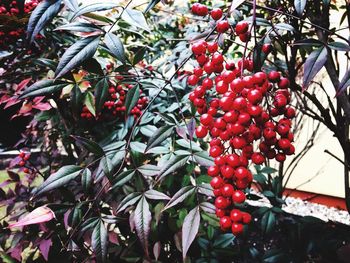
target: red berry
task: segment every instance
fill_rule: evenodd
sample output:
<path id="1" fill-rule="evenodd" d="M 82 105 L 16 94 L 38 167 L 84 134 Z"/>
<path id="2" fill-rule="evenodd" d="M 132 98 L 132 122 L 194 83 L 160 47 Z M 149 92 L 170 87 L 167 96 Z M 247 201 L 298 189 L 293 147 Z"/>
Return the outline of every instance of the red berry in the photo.
<path id="1" fill-rule="evenodd" d="M 248 224 L 250 223 L 252 218 L 250 214 L 245 212 L 242 212 L 242 221 L 244 224 Z"/>
<path id="2" fill-rule="evenodd" d="M 232 195 L 232 201 L 235 203 L 243 203 L 245 201 L 246 197 L 244 192 L 240 190 L 236 190 Z"/>
<path id="3" fill-rule="evenodd" d="M 268 79 L 272 82 L 277 82 L 279 81 L 281 76 L 279 72 L 275 71 L 271 71 L 268 75 Z"/>
<path id="4" fill-rule="evenodd" d="M 216 28 L 219 33 L 223 33 L 227 31 L 228 30 L 230 26 L 227 20 L 223 20 L 218 22 L 217 23 Z"/>
<path id="5" fill-rule="evenodd" d="M 265 158 L 263 154 L 261 153 L 253 153 L 251 157 L 252 162 L 257 165 L 260 165 L 264 163 L 265 162 Z"/>
<path id="6" fill-rule="evenodd" d="M 205 53 L 206 52 L 206 48 L 204 44 L 205 43 L 199 42 L 198 43 L 194 43 L 192 46 L 192 52 L 196 55 L 200 55 Z"/>
<path id="7" fill-rule="evenodd" d="M 222 187 L 224 184 L 224 182 L 222 178 L 218 177 L 213 177 L 210 183 L 210 184 L 214 189 L 218 189 Z"/>
<path id="8" fill-rule="evenodd" d="M 223 230 L 226 230 L 230 228 L 232 223 L 230 217 L 226 216 L 224 216 L 220 218 L 220 225 Z"/>
<path id="9" fill-rule="evenodd" d="M 238 22 L 235 28 L 235 31 L 237 35 L 243 34 L 247 32 L 248 30 L 249 25 L 248 23 L 244 21 L 239 21 L 241 22 Z"/>
<path id="10" fill-rule="evenodd" d="M 192 75 L 188 77 L 187 82 L 189 85 L 193 86 L 197 84 L 199 80 L 198 76 L 194 75 Z"/>
<path id="11" fill-rule="evenodd" d="M 216 8 L 212 10 L 210 14 L 211 16 L 214 20 L 218 20 L 222 17 L 223 13 L 223 12 L 220 8 Z"/>
<path id="12" fill-rule="evenodd" d="M 267 43 L 263 44 L 262 48 L 262 52 L 265 54 L 269 54 L 271 52 L 272 48 L 271 44 Z"/>
<path id="13" fill-rule="evenodd" d="M 195 130 L 197 138 L 203 138 L 207 135 L 208 131 L 209 130 L 205 127 L 203 126 L 199 126 L 196 128 L 196 132 Z"/>
<path id="14" fill-rule="evenodd" d="M 229 203 L 225 197 L 220 196 L 216 198 L 215 201 L 215 207 L 218 208 L 223 209 L 228 208 L 226 207 L 230 204 Z"/>
<path id="15" fill-rule="evenodd" d="M 230 217 L 233 222 L 240 222 L 242 219 L 242 213 L 241 211 L 237 209 L 233 209 L 230 214 Z"/>
<path id="16" fill-rule="evenodd" d="M 218 49 L 218 44 L 215 42 L 211 43 L 208 43 L 207 48 L 208 52 L 211 53 L 215 53 Z"/>
<path id="17" fill-rule="evenodd" d="M 233 223 L 231 229 L 233 234 L 237 236 L 238 235 L 242 234 L 244 229 L 244 226 L 241 224 Z"/>
<path id="18" fill-rule="evenodd" d="M 234 187 L 230 184 L 226 184 L 221 188 L 221 192 L 223 196 L 227 197 L 231 197 L 234 192 Z"/>
<path id="19" fill-rule="evenodd" d="M 219 170 L 218 166 L 210 166 L 207 171 L 208 175 L 212 177 L 219 175 L 220 169 Z"/>

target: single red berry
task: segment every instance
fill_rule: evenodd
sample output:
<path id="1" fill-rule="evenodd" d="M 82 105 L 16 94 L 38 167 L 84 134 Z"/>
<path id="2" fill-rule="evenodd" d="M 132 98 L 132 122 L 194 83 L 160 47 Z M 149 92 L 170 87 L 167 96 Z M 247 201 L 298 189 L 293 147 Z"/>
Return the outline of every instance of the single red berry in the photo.
<path id="1" fill-rule="evenodd" d="M 233 223 L 231 228 L 232 232 L 235 236 L 239 235 L 243 233 L 244 228 L 243 224 L 241 224 Z"/>
<path id="2" fill-rule="evenodd" d="M 224 216 L 220 218 L 220 225 L 222 229 L 222 230 L 226 230 L 230 228 L 232 224 L 230 217 L 226 216 Z"/>
<path id="3" fill-rule="evenodd" d="M 222 178 L 220 177 L 213 177 L 210 183 L 210 184 L 214 189 L 218 189 L 222 187 L 224 184 L 224 182 Z"/>
<path id="4" fill-rule="evenodd" d="M 233 209 L 230 213 L 230 217 L 233 222 L 240 222 L 242 219 L 242 213 L 241 211 L 237 209 Z"/>
<path id="5" fill-rule="evenodd" d="M 246 197 L 244 192 L 240 190 L 237 190 L 233 192 L 232 197 L 232 201 L 235 203 L 243 203 L 245 201 Z"/>
<path id="6" fill-rule="evenodd" d="M 223 12 L 220 8 L 217 8 L 213 9 L 210 13 L 211 16 L 214 20 L 218 20 L 222 17 L 223 13 Z"/>
<path id="7" fill-rule="evenodd" d="M 208 43 L 207 48 L 208 52 L 211 53 L 215 53 L 218 49 L 218 44 L 215 42 L 211 43 Z"/>
<path id="8" fill-rule="evenodd" d="M 243 34 L 239 34 L 239 37 L 242 42 L 248 42 L 249 41 L 251 36 L 249 32 L 247 32 Z"/>
<path id="9" fill-rule="evenodd" d="M 217 23 L 216 28 L 219 33 L 223 33 L 227 31 L 228 30 L 230 26 L 227 20 L 223 20 L 218 22 Z"/>
<path id="10" fill-rule="evenodd" d="M 208 175 L 212 177 L 217 176 L 219 175 L 220 171 L 221 170 L 217 167 L 219 166 L 210 166 L 207 171 Z"/>
<path id="11" fill-rule="evenodd" d="M 223 209 L 227 208 L 227 207 L 229 204 L 226 198 L 221 196 L 220 196 L 216 198 L 215 201 L 215 207 L 218 208 Z"/>
<path id="12" fill-rule="evenodd" d="M 250 214 L 246 212 L 242 212 L 242 221 L 244 224 L 248 224 L 250 223 L 252 218 Z"/>
<path id="13" fill-rule="evenodd" d="M 230 184 L 226 184 L 221 188 L 221 192 L 223 196 L 227 197 L 231 197 L 234 192 L 234 187 Z"/>
<path id="14" fill-rule="evenodd" d="M 217 208 L 216 209 L 216 216 L 219 218 L 221 218 L 225 216 L 226 214 L 225 210 Z"/>
<path id="15" fill-rule="evenodd" d="M 248 30 L 249 24 L 245 21 L 242 21 L 238 22 L 235 28 L 235 31 L 237 35 L 243 34 L 247 32 Z"/>
<path id="16" fill-rule="evenodd" d="M 279 81 L 281 76 L 279 72 L 275 71 L 271 71 L 268 75 L 268 78 L 270 81 L 275 83 Z"/>
<path id="17" fill-rule="evenodd" d="M 265 54 L 269 54 L 271 52 L 272 48 L 271 44 L 267 43 L 263 44 L 262 48 L 262 52 Z"/>
<path id="18" fill-rule="evenodd" d="M 265 162 L 265 158 L 263 154 L 261 153 L 256 153 L 258 152 L 254 153 L 253 153 L 251 157 L 252 162 L 257 165 L 260 165 L 264 163 Z"/>
<path id="19" fill-rule="evenodd" d="M 205 127 L 203 126 L 199 126 L 196 128 L 196 132 L 195 130 L 197 138 L 203 138 L 207 135 L 208 131 L 209 130 Z"/>
<path id="20" fill-rule="evenodd" d="M 23 160 L 19 162 L 19 166 L 24 166 L 25 164 L 25 160 L 24 162 Z"/>

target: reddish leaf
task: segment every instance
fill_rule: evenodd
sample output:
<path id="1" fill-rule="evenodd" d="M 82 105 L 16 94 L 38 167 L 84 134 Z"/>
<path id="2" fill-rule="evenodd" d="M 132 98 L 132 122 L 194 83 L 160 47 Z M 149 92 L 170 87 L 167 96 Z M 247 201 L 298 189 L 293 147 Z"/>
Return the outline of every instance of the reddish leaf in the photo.
<path id="1" fill-rule="evenodd" d="M 10 224 L 8 227 L 11 228 L 24 226 L 28 225 L 41 223 L 51 221 L 55 216 L 54 212 L 49 208 L 45 206 L 43 206 L 35 209 L 31 212 L 19 220 L 18 222 Z"/>
<path id="2" fill-rule="evenodd" d="M 33 108 L 37 109 L 41 111 L 46 111 L 51 109 L 52 107 L 49 102 L 48 104 L 47 102 L 45 103 L 41 103 L 34 105 L 33 104 Z"/>
<path id="3" fill-rule="evenodd" d="M 15 91 L 18 92 L 25 88 L 25 86 L 26 88 L 28 84 L 32 79 L 33 78 L 29 78 L 22 80 L 17 86 L 17 87 Z"/>
<path id="4" fill-rule="evenodd" d="M 150 231 L 151 225 L 151 218 L 152 220 L 151 213 L 149 207 L 149 205 L 145 197 L 142 197 L 138 203 L 136 208 L 134 212 L 134 219 L 136 231 L 140 241 L 144 249 L 146 255 L 148 256 L 149 252 L 148 251 L 148 239 Z"/>
<path id="5" fill-rule="evenodd" d="M 40 242 L 39 247 L 41 253 L 45 260 L 48 261 L 48 257 L 50 248 L 52 246 L 52 242 L 51 239 L 45 239 Z"/>
<path id="6" fill-rule="evenodd" d="M 16 98 L 18 97 L 12 97 L 8 99 L 5 106 L 4 105 L 4 109 L 8 108 L 14 105 L 19 103 L 21 101 Z"/>
<path id="7" fill-rule="evenodd" d="M 182 249 L 183 257 L 185 260 L 187 252 L 190 246 L 194 240 L 198 232 L 199 228 L 200 220 L 200 216 L 199 207 L 196 207 L 190 211 L 185 218 L 184 221 L 182 228 Z"/>

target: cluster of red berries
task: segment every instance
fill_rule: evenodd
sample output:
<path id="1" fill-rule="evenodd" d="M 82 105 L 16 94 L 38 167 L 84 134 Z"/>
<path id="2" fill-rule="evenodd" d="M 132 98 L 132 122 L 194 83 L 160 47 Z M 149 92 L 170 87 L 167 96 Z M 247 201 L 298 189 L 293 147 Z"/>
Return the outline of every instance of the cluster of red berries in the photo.
<path id="1" fill-rule="evenodd" d="M 17 26 L 13 27 L 11 25 L 9 26 L 3 27 L 0 31 L 0 46 L 3 45 L 7 45 L 10 43 L 16 42 L 19 38 L 25 38 L 25 29 Z M 9 3 L 6 3 L 9 1 L 2 1 L 0 0 L 0 15 L 17 16 L 21 16 L 20 12 L 19 5 L 16 0 L 13 1 Z M 39 1 L 35 0 L 30 0 L 32 1 L 26 1 L 24 5 L 24 10 L 23 8 L 24 15 L 30 12 L 38 5 Z"/>
<path id="2" fill-rule="evenodd" d="M 108 90 L 109 96 L 105 102 L 103 106 L 102 112 L 100 114 L 99 118 L 107 118 L 113 116 L 120 116 L 124 115 L 126 111 L 125 102 L 127 92 L 134 86 L 130 84 L 122 85 L 123 84 L 115 85 L 111 84 Z M 130 110 L 130 115 L 133 115 L 136 120 L 140 116 L 148 101 L 148 99 L 140 89 L 140 96 L 134 108 Z M 82 110 L 81 117 L 87 119 L 91 119 L 94 117 L 89 110 L 85 105 Z"/>
<path id="3" fill-rule="evenodd" d="M 289 90 L 289 80 L 276 71 L 272 71 L 268 73 L 262 71 L 253 73 L 254 68 L 253 61 L 249 59 L 241 59 L 237 64 L 231 61 L 227 61 L 223 55 L 218 52 L 218 44 L 214 42 L 198 41 L 192 45 L 192 51 L 199 65 L 187 79 L 188 84 L 196 87 L 190 94 L 189 98 L 200 115 L 200 124 L 196 129 L 197 138 L 205 138 L 209 133 L 211 138 L 209 154 L 214 158 L 214 166 L 208 167 L 208 175 L 212 177 L 211 183 L 215 197 L 216 214 L 220 219 L 220 225 L 223 230 L 230 230 L 236 235 L 243 233 L 244 224 L 249 224 L 251 220 L 251 215 L 236 208 L 238 204 L 244 203 L 246 197 L 244 191 L 253 181 L 253 177 L 248 167 L 250 163 L 261 165 L 268 159 L 275 159 L 280 162 L 284 161 L 287 155 L 294 154 L 292 126 L 291 119 L 295 118 L 295 110 L 289 105 L 291 98 Z M 248 22 L 238 22 L 235 31 L 242 41 L 249 41 Z M 196 5 L 192 10 L 195 14 L 208 15 L 208 10 L 201 5 Z M 221 19 L 220 12 L 214 10 L 210 11 L 213 19 Z M 264 45 L 263 52 L 270 52 L 270 46 Z"/>
<path id="4" fill-rule="evenodd" d="M 25 173 L 29 173 L 29 169 L 27 167 L 24 166 L 27 166 L 27 163 L 30 158 L 30 153 L 28 153 L 26 154 L 25 152 L 21 151 L 18 156 L 21 159 L 18 164 L 21 167 L 26 167 L 23 170 Z"/>

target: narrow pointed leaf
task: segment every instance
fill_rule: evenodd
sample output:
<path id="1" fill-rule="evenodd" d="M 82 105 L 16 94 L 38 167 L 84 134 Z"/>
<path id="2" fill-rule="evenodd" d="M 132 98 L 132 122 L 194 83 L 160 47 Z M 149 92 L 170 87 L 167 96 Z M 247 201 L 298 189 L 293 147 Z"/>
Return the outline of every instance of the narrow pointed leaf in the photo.
<path id="1" fill-rule="evenodd" d="M 198 232 L 199 228 L 200 220 L 200 216 L 199 207 L 196 207 L 190 211 L 185 218 L 184 221 L 182 228 L 182 249 L 183 257 L 185 260 L 187 252 L 190 246 L 194 240 Z"/>
<path id="2" fill-rule="evenodd" d="M 137 10 L 133 9 L 126 8 L 123 13 L 121 18 L 131 25 L 145 30 L 149 32 L 150 32 L 150 29 L 142 12 Z"/>
<path id="3" fill-rule="evenodd" d="M 230 13 L 231 13 L 236 9 L 244 2 L 246 1 L 244 0 L 234 0 L 236 1 L 232 1 L 232 3 L 230 7 Z"/>
<path id="4" fill-rule="evenodd" d="M 199 164 L 202 166 L 207 167 L 214 165 L 214 161 L 212 157 L 210 156 L 209 155 L 207 151 L 200 151 L 202 152 L 197 152 L 193 154 L 194 160 Z"/>
<path id="5" fill-rule="evenodd" d="M 334 50 L 347 52 L 350 51 L 350 46 L 348 44 L 341 42 L 332 42 L 328 44 L 328 47 Z"/>
<path id="6" fill-rule="evenodd" d="M 65 24 L 56 28 L 55 31 L 63 30 L 68 31 L 74 31 L 78 32 L 89 33 L 97 31 L 101 31 L 102 33 L 101 29 L 93 24 L 85 22 L 71 22 L 73 23 Z"/>
<path id="7" fill-rule="evenodd" d="M 71 19 L 72 20 L 73 20 L 77 17 L 84 14 L 94 12 L 107 10 L 112 9 L 118 6 L 118 2 L 106 2 L 102 1 L 99 3 L 95 3 L 85 6 L 80 7 L 74 14 Z"/>
<path id="8" fill-rule="evenodd" d="M 95 89 L 95 105 L 97 115 L 101 110 L 109 94 L 108 91 L 108 82 L 106 78 L 103 78 L 96 84 Z"/>
<path id="9" fill-rule="evenodd" d="M 31 212 L 16 222 L 9 225 L 8 228 L 11 228 L 20 227 L 33 224 L 37 224 L 47 222 L 55 218 L 55 215 L 53 211 L 49 208 L 45 206 L 42 206 L 35 209 Z"/>
<path id="10" fill-rule="evenodd" d="M 19 97 L 21 99 L 31 97 L 48 95 L 59 91 L 63 89 L 65 86 L 69 85 L 69 83 L 57 80 L 57 81 L 46 79 L 47 80 L 42 80 L 38 81 L 32 85 L 25 89 Z"/>
<path id="11" fill-rule="evenodd" d="M 39 3 L 32 13 L 29 19 L 27 30 L 27 38 L 31 41 L 29 42 L 33 42 L 36 35 L 43 29 L 45 25 L 55 17 L 58 13 L 60 9 L 61 4 L 61 0 L 43 0 L 43 1 Z"/>
<path id="12" fill-rule="evenodd" d="M 307 0 L 294 0 L 294 6 L 296 11 L 299 16 L 301 16 L 305 8 Z"/>
<path id="13" fill-rule="evenodd" d="M 350 70 L 348 70 L 343 77 L 339 85 L 338 90 L 336 95 L 338 96 L 338 95 L 350 86 Z"/>
<path id="14" fill-rule="evenodd" d="M 154 6 L 160 2 L 160 0 L 151 0 L 147 6 L 144 12 L 145 13 L 149 12 Z"/>
<path id="15" fill-rule="evenodd" d="M 158 174 L 159 174 L 160 168 L 157 166 L 148 164 L 144 164 L 146 165 L 143 165 L 137 168 L 137 169 L 142 175 L 147 176 L 154 176 Z"/>
<path id="16" fill-rule="evenodd" d="M 101 146 L 95 142 L 89 139 L 83 137 L 77 136 L 72 136 L 79 145 L 84 148 L 90 152 L 91 152 L 95 154 L 100 157 L 104 155 L 104 152 Z"/>
<path id="17" fill-rule="evenodd" d="M 84 191 L 87 192 L 89 189 L 92 183 L 92 174 L 90 170 L 91 169 L 85 168 L 82 174 L 81 181 L 82 186 Z"/>
<path id="18" fill-rule="evenodd" d="M 78 0 L 64 0 L 65 5 L 69 8 L 67 9 L 69 9 L 74 12 L 77 10 L 78 10 L 79 6 L 78 2 L 76 1 Z"/>
<path id="19" fill-rule="evenodd" d="M 138 203 L 136 208 L 134 212 L 134 219 L 136 231 L 139 239 L 140 240 L 146 254 L 147 256 L 148 254 L 148 239 L 150 231 L 151 225 L 151 218 L 152 220 L 151 213 L 149 207 L 149 205 L 145 197 L 142 197 Z"/>
<path id="20" fill-rule="evenodd" d="M 90 58 L 94 55 L 96 51 L 100 41 L 100 37 L 93 36 L 85 38 L 79 40 L 70 47 L 65 52 L 60 60 L 55 73 L 56 78 L 62 77 L 64 75 L 81 64 L 81 63 Z"/>
<path id="21" fill-rule="evenodd" d="M 37 189 L 35 193 L 35 195 L 39 195 L 65 185 L 72 180 L 78 176 L 82 170 L 81 167 L 73 165 L 69 165 L 67 166 L 61 167 L 58 171 L 50 175 Z"/>
<path id="22" fill-rule="evenodd" d="M 303 89 L 305 90 L 316 75 L 321 69 L 323 67 L 327 60 L 327 54 L 328 52 L 326 47 L 321 47 L 310 54 L 306 60 L 304 66 Z"/>
<path id="23" fill-rule="evenodd" d="M 122 42 L 118 36 L 112 33 L 106 33 L 104 40 L 105 43 L 107 47 L 116 58 L 124 64 L 125 64 L 125 55 L 124 46 Z"/>
<path id="24" fill-rule="evenodd" d="M 144 193 L 144 195 L 145 197 L 149 199 L 156 200 L 170 200 L 170 197 L 169 197 L 163 193 L 152 189 L 148 190 Z"/>
<path id="25" fill-rule="evenodd" d="M 185 165 L 189 159 L 189 156 L 187 155 L 177 155 L 179 156 L 175 156 L 172 158 L 167 162 L 159 173 L 158 175 L 158 179 L 160 179 L 172 173 L 185 166 Z"/>
<path id="26" fill-rule="evenodd" d="M 263 216 L 261 220 L 261 227 L 264 233 L 270 233 L 274 227 L 276 222 L 276 218 L 275 214 L 271 211 L 267 211 Z"/>
<path id="27" fill-rule="evenodd" d="M 135 85 L 133 88 L 128 91 L 125 102 L 126 111 L 126 115 L 129 115 L 130 112 L 134 107 L 137 103 L 138 100 L 140 96 L 140 90 L 139 85 Z"/>
<path id="28" fill-rule="evenodd" d="M 131 180 L 135 174 L 135 171 L 131 170 L 128 170 L 121 173 L 114 179 L 113 180 L 112 185 L 112 189 L 114 189 L 118 187 L 122 186 Z"/>
<path id="29" fill-rule="evenodd" d="M 93 94 L 90 91 L 86 93 L 84 103 L 90 112 L 93 116 L 96 116 L 95 103 L 95 98 Z"/>
<path id="30" fill-rule="evenodd" d="M 117 213 L 119 213 L 126 209 L 128 207 L 136 203 L 142 196 L 140 193 L 134 192 L 128 195 L 122 200 L 117 208 L 116 214 Z"/>
<path id="31" fill-rule="evenodd" d="M 96 225 L 92 233 L 91 241 L 92 247 L 96 256 L 97 262 L 106 262 L 107 253 L 108 241 L 108 233 L 101 219 Z"/>
<path id="32" fill-rule="evenodd" d="M 167 204 L 164 208 L 163 210 L 169 209 L 169 208 L 174 206 L 184 201 L 184 200 L 195 192 L 195 187 L 193 186 L 188 186 L 181 188 L 178 192 L 174 194 L 174 195 Z"/>
<path id="33" fill-rule="evenodd" d="M 175 127 L 166 125 L 158 129 L 154 134 L 148 141 L 147 146 L 145 152 L 156 146 L 157 146 L 168 138 L 172 134 L 173 130 L 173 128 Z"/>

